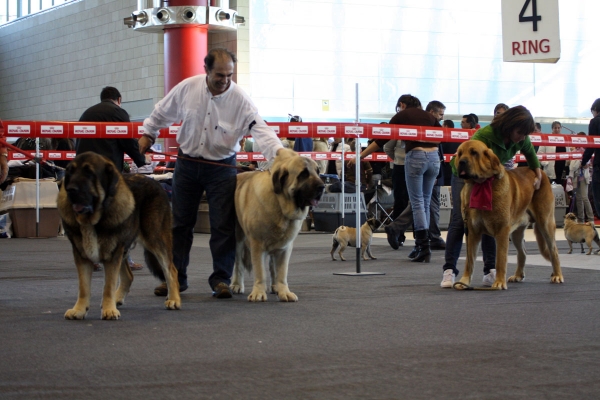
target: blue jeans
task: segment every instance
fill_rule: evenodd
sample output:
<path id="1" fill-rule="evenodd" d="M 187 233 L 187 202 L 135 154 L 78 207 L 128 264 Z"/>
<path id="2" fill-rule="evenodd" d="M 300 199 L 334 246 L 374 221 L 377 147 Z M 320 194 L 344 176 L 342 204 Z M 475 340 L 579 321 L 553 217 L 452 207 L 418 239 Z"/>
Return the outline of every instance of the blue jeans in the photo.
<path id="1" fill-rule="evenodd" d="M 178 158 L 176 164 L 173 179 L 172 201 L 173 217 L 173 259 L 178 272 L 179 284 L 187 286 L 187 267 L 190 261 L 190 252 L 193 241 L 193 233 L 197 218 L 198 209 L 202 195 L 206 192 L 209 208 L 209 218 L 211 229 L 211 235 L 209 245 L 213 261 L 213 271 L 208 280 L 212 289 L 221 281 L 229 285 L 235 258 L 235 211 L 234 196 L 236 185 L 236 176 L 237 172 L 235 168 L 210 164 Z M 236 165 L 235 155 L 217 162 L 227 165 Z"/>
<path id="2" fill-rule="evenodd" d="M 439 226 L 440 202 L 440 186 L 434 186 L 432 190 L 430 213 L 429 236 L 432 243 L 439 243 L 443 242 Z M 390 223 L 390 225 L 395 233 L 402 232 L 402 235 L 413 223 L 413 215 L 411 203 L 409 201 L 408 205 L 400 215 Z"/>
<path id="3" fill-rule="evenodd" d="M 464 180 L 452 174 L 451 181 L 452 207 L 451 218 L 447 232 L 445 256 L 445 263 L 442 270 L 452 269 L 458 277 L 459 271 L 456 267 L 461 250 L 465 228 L 462 215 L 460 194 L 464 186 Z M 494 238 L 487 235 L 482 235 L 481 247 L 483 251 L 484 267 L 484 274 L 488 274 L 490 269 L 495 269 L 495 264 L 496 244 Z"/>
<path id="4" fill-rule="evenodd" d="M 413 211 L 414 232 L 429 229 L 430 221 L 430 207 L 432 191 L 440 168 L 440 160 L 438 151 L 432 151 L 428 152 L 419 150 L 411 150 L 406 154 L 405 165 L 406 183 L 409 196 Z"/>

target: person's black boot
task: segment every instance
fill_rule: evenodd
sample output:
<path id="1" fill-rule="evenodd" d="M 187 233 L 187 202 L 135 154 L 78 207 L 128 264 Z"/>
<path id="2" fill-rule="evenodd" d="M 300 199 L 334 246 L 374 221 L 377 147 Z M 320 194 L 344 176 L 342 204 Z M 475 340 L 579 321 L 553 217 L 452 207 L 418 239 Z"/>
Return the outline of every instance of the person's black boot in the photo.
<path id="1" fill-rule="evenodd" d="M 429 238 L 429 233 L 427 229 L 415 231 L 415 240 L 417 252 L 416 256 L 410 261 L 415 262 L 424 262 L 429 263 L 431 258 L 431 254 Z"/>
<path id="2" fill-rule="evenodd" d="M 409 252 L 408 258 L 412 260 L 413 259 L 414 259 L 418 252 L 418 249 L 416 245 L 415 245 L 410 253 Z"/>

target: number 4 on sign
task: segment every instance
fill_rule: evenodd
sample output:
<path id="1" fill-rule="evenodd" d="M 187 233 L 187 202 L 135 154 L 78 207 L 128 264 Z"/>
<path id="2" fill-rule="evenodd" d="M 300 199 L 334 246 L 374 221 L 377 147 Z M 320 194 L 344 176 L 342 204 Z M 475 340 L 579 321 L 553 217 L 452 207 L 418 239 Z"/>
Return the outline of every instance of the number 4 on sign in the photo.
<path id="1" fill-rule="evenodd" d="M 521 11 L 519 15 L 519 22 L 533 22 L 533 32 L 538 30 L 537 22 L 542 20 L 541 16 L 537 15 L 537 0 L 526 0 Z M 532 4 L 532 16 L 524 16 L 525 13 L 530 3 Z"/>

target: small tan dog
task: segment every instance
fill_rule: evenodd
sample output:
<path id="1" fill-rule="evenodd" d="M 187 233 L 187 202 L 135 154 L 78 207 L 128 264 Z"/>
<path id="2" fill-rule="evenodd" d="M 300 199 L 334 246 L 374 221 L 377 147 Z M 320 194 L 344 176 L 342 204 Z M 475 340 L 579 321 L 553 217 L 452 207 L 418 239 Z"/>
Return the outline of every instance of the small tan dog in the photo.
<path id="1" fill-rule="evenodd" d="M 345 261 L 343 253 L 347 246 L 356 247 L 356 228 L 345 226 L 339 226 L 333 234 L 332 242 L 332 248 L 330 253 L 333 261 L 336 261 L 334 254 L 339 245 L 340 248 L 339 253 L 341 261 Z M 372 255 L 370 247 L 374 231 L 379 227 L 380 223 L 374 218 L 370 218 L 360 227 L 361 241 L 361 255 L 363 260 L 368 260 L 365 256 L 365 251 L 371 259 L 377 259 Z"/>
<path id="2" fill-rule="evenodd" d="M 594 225 L 588 222 L 586 223 L 578 223 L 576 215 L 573 213 L 567 213 L 564 218 L 564 233 L 569 245 L 568 255 L 572 253 L 572 243 L 581 243 L 581 252 L 584 253 L 583 243 L 586 243 L 589 249 L 586 255 L 590 255 L 593 248 L 592 242 L 595 242 L 600 248 L 600 239 Z M 600 250 L 596 250 L 596 254 L 600 254 Z"/>

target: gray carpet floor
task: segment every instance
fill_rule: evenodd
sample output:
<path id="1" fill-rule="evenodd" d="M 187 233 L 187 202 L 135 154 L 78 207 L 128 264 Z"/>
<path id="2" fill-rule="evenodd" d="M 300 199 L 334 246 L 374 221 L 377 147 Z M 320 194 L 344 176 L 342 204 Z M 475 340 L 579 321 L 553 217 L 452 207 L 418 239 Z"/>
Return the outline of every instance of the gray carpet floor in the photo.
<path id="1" fill-rule="evenodd" d="M 162 300 L 152 293 L 157 281 L 145 270 L 134 272 L 135 280 L 118 321 L 100 321 L 100 303 L 104 273 L 94 272 L 92 306 L 84 321 L 65 321 L 62 314 L 77 300 L 77 276 L 67 238 L 0 240 L 0 399 L 10 399 L 494 399 L 596 399 L 600 397 L 600 255 L 566 254 L 567 242 L 559 241 L 565 284 L 549 284 L 550 266 L 528 262 L 525 283 L 510 285 L 507 291 L 461 291 L 439 288 L 444 251 L 436 251 L 430 264 L 410 263 L 406 258 L 409 246 L 393 251 L 381 235 L 374 239 L 373 252 L 378 260 L 361 262 L 361 271 L 386 273 L 374 276 L 343 276 L 333 272 L 356 272 L 355 249 L 346 250 L 347 262 L 329 260 L 331 234 L 310 232 L 300 234 L 296 241 L 288 279 L 291 290 L 299 296 L 298 303 L 281 303 L 271 294 L 267 303 L 248 303 L 247 298 L 252 278 L 246 277 L 247 293 L 227 300 L 212 299 L 207 279 L 212 267 L 207 234 L 196 234 L 189 271 L 190 287 L 182 296 L 182 310 L 165 311 Z M 533 242 L 527 243 L 531 260 L 541 259 Z M 474 283 L 481 284 L 481 263 L 475 270 Z M 140 246 L 132 251 L 135 260 L 142 260 Z M 578 268 L 579 259 L 588 266 Z"/>

